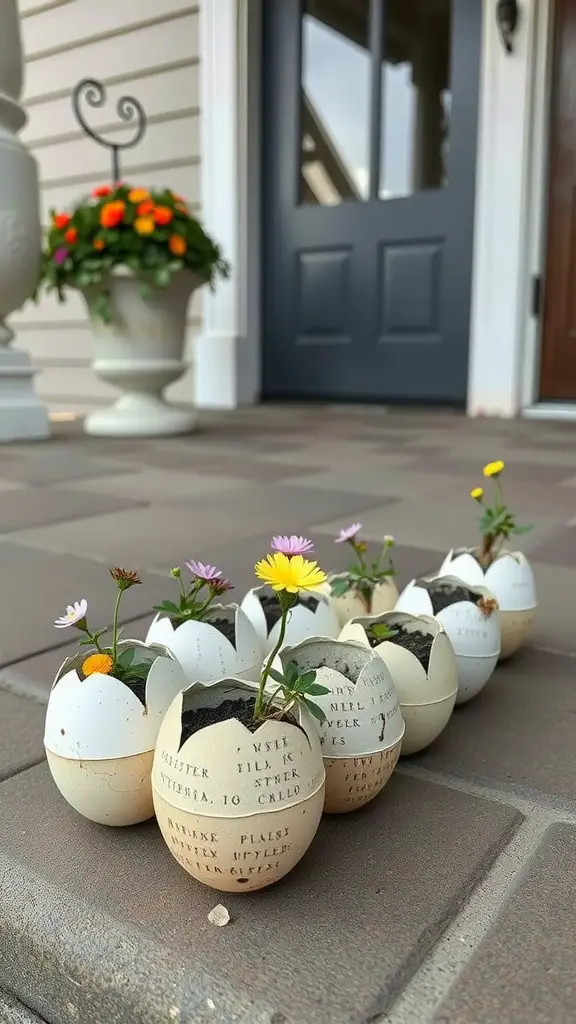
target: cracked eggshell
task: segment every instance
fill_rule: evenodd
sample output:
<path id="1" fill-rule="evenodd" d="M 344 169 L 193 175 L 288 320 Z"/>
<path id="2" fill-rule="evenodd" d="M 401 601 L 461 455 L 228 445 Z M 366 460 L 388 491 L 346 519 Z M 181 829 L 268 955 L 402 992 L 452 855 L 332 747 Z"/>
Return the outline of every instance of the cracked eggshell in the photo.
<path id="1" fill-rule="evenodd" d="M 412 615 L 400 612 L 389 612 L 381 615 L 359 617 L 352 620 L 344 627 L 340 636 L 341 640 L 355 640 L 370 648 L 366 630 L 371 624 L 382 623 L 392 628 L 399 626 L 408 632 L 419 631 L 433 637 L 427 672 L 417 657 L 407 649 L 390 641 L 383 641 L 371 649 L 382 658 L 390 671 L 398 696 L 406 728 L 402 744 L 401 756 L 407 756 L 427 747 L 439 736 L 450 720 L 458 692 L 458 667 L 452 645 L 441 623 L 433 617 Z"/>
<path id="2" fill-rule="evenodd" d="M 213 611 L 224 618 L 234 619 L 236 640 L 236 647 L 216 627 L 205 621 L 187 621 L 174 628 L 169 618 L 161 614 L 157 615 L 148 629 L 146 643 L 162 644 L 169 649 L 182 666 L 188 685 L 197 682 L 210 683 L 228 675 L 254 681 L 258 679 L 263 656 L 262 646 L 252 624 L 243 610 L 237 604 L 213 605 Z"/>
<path id="3" fill-rule="evenodd" d="M 473 554 L 473 549 L 455 549 L 448 553 L 439 571 L 439 575 L 455 575 L 467 583 L 487 586 L 492 592 L 499 605 L 502 638 L 500 660 L 507 658 L 518 650 L 529 636 L 534 621 L 537 605 L 535 586 L 532 570 L 523 552 L 502 550 L 485 572 Z"/>
<path id="4" fill-rule="evenodd" d="M 329 598 L 330 602 L 336 613 L 341 628 L 352 618 L 369 614 L 377 615 L 394 609 L 398 596 L 398 592 L 393 578 L 388 578 L 376 586 L 372 596 L 371 607 L 367 609 L 363 599 L 353 592 L 337 597 L 332 596 L 329 583 L 323 585 L 321 589 Z M 337 574 L 332 578 L 337 578 Z"/>
<path id="5" fill-rule="evenodd" d="M 191 686 L 174 699 L 159 732 L 152 773 L 154 805 L 161 832 L 173 856 L 188 873 L 204 884 L 220 891 L 243 893 L 266 887 L 286 875 L 305 854 L 318 828 L 324 802 L 325 773 L 318 735 L 307 712 L 299 712 L 298 723 L 267 720 L 253 733 L 235 717 L 203 727 L 181 744 L 183 713 L 214 707 L 226 700 L 254 700 L 256 687 L 231 677 L 206 688 Z"/>
<path id="6" fill-rule="evenodd" d="M 437 581 L 453 586 L 465 585 L 474 595 L 492 600 L 493 596 L 486 586 L 473 585 L 453 576 L 435 577 L 412 580 L 400 595 L 396 610 L 418 615 L 433 616 L 441 623 L 451 642 L 457 660 L 459 683 L 456 704 L 464 703 L 478 694 L 491 677 L 498 660 L 501 644 L 501 631 L 499 613 L 495 611 L 487 617 L 476 605 L 469 601 L 456 602 L 435 615 L 427 586 Z"/>
<path id="7" fill-rule="evenodd" d="M 287 622 L 285 644 L 294 645 L 311 636 L 323 636 L 335 638 L 338 634 L 340 628 L 337 616 L 329 599 L 319 591 L 316 593 L 306 592 L 303 596 L 305 600 L 314 599 L 319 603 L 314 611 L 302 604 L 298 604 L 290 610 Z M 256 587 L 247 593 L 241 604 L 242 609 L 250 620 L 259 638 L 265 656 L 271 652 L 278 640 L 280 629 L 280 620 L 276 621 L 269 634 L 266 618 L 259 597 L 268 592 L 266 587 Z"/>
<path id="8" fill-rule="evenodd" d="M 152 661 L 146 684 L 146 707 L 124 683 L 114 677 L 97 673 L 81 680 L 76 670 L 84 656 L 66 660 L 61 668 L 51 689 L 46 714 L 44 741 L 48 762 L 55 784 L 68 803 L 84 816 L 101 824 L 128 825 L 146 820 L 153 815 L 150 775 L 152 764 L 152 753 L 163 716 L 174 697 L 187 684 L 181 668 L 167 653 Z M 121 646 L 147 647 L 140 640 L 121 641 Z"/>
<path id="9" fill-rule="evenodd" d="M 322 638 L 311 638 L 292 648 L 284 648 L 280 655 L 283 666 L 293 660 L 301 671 L 315 670 L 318 683 L 328 688 L 328 694 L 311 698 L 322 708 L 326 716 L 324 723 L 314 721 L 320 737 L 326 770 L 326 791 L 325 812 L 341 813 L 353 810 L 369 802 L 380 792 L 390 777 L 398 759 L 405 727 L 391 674 L 381 658 L 360 643 L 335 641 Z"/>

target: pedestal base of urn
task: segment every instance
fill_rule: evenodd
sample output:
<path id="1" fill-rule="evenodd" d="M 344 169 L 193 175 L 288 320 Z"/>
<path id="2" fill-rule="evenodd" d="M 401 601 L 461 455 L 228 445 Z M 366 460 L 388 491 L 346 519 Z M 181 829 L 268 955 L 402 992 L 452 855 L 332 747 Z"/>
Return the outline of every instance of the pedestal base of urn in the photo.
<path id="1" fill-rule="evenodd" d="M 51 435 L 47 407 L 37 396 L 34 390 L 34 377 L 38 371 L 32 366 L 29 354 L 21 349 L 0 347 L 0 444 L 20 440 L 45 440 Z"/>
<path id="2" fill-rule="evenodd" d="M 173 406 L 156 396 L 137 394 L 124 394 L 114 405 L 94 411 L 86 417 L 84 429 L 87 434 L 95 436 L 118 437 L 147 437 L 172 436 L 189 433 L 195 430 L 197 425 L 197 417 L 194 409 L 185 409 Z"/>

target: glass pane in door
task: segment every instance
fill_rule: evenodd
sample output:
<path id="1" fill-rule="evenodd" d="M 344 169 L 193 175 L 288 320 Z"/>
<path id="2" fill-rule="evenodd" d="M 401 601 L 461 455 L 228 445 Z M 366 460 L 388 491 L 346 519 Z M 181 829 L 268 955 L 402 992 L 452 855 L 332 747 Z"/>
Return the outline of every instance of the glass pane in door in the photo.
<path id="1" fill-rule="evenodd" d="M 369 18 L 370 0 L 304 0 L 302 25 L 300 199 L 303 204 L 334 205 L 346 200 L 365 200 L 368 196 L 369 137 L 370 131 L 370 85 Z M 267 0 L 276 3 L 283 0 Z"/>
<path id="2" fill-rule="evenodd" d="M 379 195 L 383 199 L 403 197 L 425 189 L 438 189 L 447 185 L 447 157 L 449 144 L 451 99 L 450 84 L 451 0 L 386 0 L 381 83 L 382 97 L 381 149 Z"/>

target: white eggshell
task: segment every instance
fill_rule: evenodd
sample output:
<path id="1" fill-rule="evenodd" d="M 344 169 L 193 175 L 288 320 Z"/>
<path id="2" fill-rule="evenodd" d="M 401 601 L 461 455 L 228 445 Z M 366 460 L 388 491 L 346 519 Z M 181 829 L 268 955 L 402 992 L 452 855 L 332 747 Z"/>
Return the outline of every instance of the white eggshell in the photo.
<path id="1" fill-rule="evenodd" d="M 337 615 L 329 599 L 319 592 L 306 592 L 305 597 L 311 597 L 319 602 L 314 612 L 302 604 L 295 605 L 289 612 L 286 629 L 285 645 L 294 645 L 312 636 L 323 636 L 336 639 L 340 628 Z M 268 635 L 266 618 L 258 596 L 263 592 L 264 588 L 260 587 L 249 591 L 241 603 L 241 607 L 254 627 L 266 654 L 270 653 L 277 643 L 280 631 L 280 619 L 276 622 Z"/>
<path id="2" fill-rule="evenodd" d="M 489 587 L 498 603 L 500 611 L 522 611 L 535 609 L 537 605 L 534 580 L 530 564 L 523 553 L 503 550 L 485 571 L 474 556 L 467 551 L 460 553 L 452 550 L 445 558 L 438 575 L 448 575 L 455 576 L 470 584 Z"/>
<path id="3" fill-rule="evenodd" d="M 477 606 L 468 601 L 461 601 L 441 610 L 435 617 L 443 626 L 452 644 L 458 665 L 459 689 L 456 703 L 461 704 L 475 696 L 489 680 L 498 660 L 501 644 L 501 631 L 499 614 L 496 610 L 487 617 Z M 414 579 L 400 595 L 396 610 L 417 614 L 434 615 L 432 601 L 426 588 L 418 585 Z M 474 594 L 491 599 L 493 595 L 485 586 L 474 585 L 453 576 L 443 576 L 442 579 L 455 585 L 464 583 Z M 424 582 L 433 582 L 431 577 Z"/>
<path id="4" fill-rule="evenodd" d="M 216 706 L 225 699 L 248 696 L 250 688 L 236 679 L 227 679 L 201 690 L 193 686 L 175 699 L 160 729 L 152 773 L 154 804 L 160 829 L 171 852 L 184 869 L 202 883 L 219 890 L 239 893 L 252 891 L 274 883 L 291 870 L 307 850 L 317 830 L 324 803 L 325 772 L 317 733 L 307 713 L 299 714 L 300 726 L 269 719 L 253 733 L 236 718 L 212 724 L 191 735 L 180 747 L 183 709 Z"/>
<path id="5" fill-rule="evenodd" d="M 228 614 L 234 609 L 236 637 L 236 647 L 215 627 L 206 621 L 187 621 L 174 628 L 168 616 L 157 615 L 148 629 L 146 644 L 158 643 L 167 647 L 182 666 L 188 683 L 200 682 L 209 683 L 228 675 L 251 680 L 257 680 L 263 655 L 261 643 L 252 624 L 242 609 L 232 604 L 221 610 Z M 219 606 L 214 606 L 214 611 L 218 612 Z"/>
<path id="6" fill-rule="evenodd" d="M 384 641 L 372 648 L 385 662 L 391 673 L 398 696 L 406 728 L 402 744 L 402 756 L 409 755 L 430 745 L 440 734 L 450 719 L 458 691 L 458 668 L 452 644 L 438 620 L 428 616 L 415 616 L 397 612 L 390 612 L 382 615 L 360 617 L 349 622 L 342 631 L 340 639 L 355 639 L 370 647 L 366 629 L 373 623 L 383 623 L 392 628 L 397 625 L 408 631 L 420 631 L 433 637 L 427 672 L 412 651 L 390 641 Z"/>
<path id="7" fill-rule="evenodd" d="M 50 693 L 46 716 L 44 742 L 47 749 L 60 757 L 78 760 L 114 759 L 141 754 L 153 749 L 164 713 L 177 693 L 187 684 L 179 663 L 161 655 L 152 663 L 146 685 L 146 708 L 127 686 L 113 676 L 95 673 L 82 680 L 74 668 L 55 680 Z M 123 647 L 133 643 L 138 647 L 139 641 L 123 641 Z"/>

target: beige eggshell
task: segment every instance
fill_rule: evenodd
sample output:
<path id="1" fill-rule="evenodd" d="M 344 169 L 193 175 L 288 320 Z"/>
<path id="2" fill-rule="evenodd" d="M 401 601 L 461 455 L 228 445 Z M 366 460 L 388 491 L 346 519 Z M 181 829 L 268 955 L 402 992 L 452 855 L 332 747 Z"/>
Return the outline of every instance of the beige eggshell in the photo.
<path id="1" fill-rule="evenodd" d="M 325 813 L 346 813 L 357 809 L 368 803 L 379 794 L 391 777 L 398 761 L 402 744 L 401 740 L 390 748 L 375 753 L 353 758 L 325 758 L 326 774 L 326 791 L 324 807 Z"/>
<path id="2" fill-rule="evenodd" d="M 381 615 L 358 617 L 347 623 L 341 634 L 341 639 L 354 639 L 370 647 L 366 630 L 372 624 L 385 624 L 391 629 L 398 625 L 408 632 L 417 630 L 433 637 L 428 672 L 411 651 L 390 641 L 384 641 L 372 648 L 385 662 L 391 673 L 398 696 L 406 728 L 402 744 L 402 757 L 412 754 L 430 745 L 440 734 L 450 719 L 458 692 L 458 668 L 452 644 L 438 620 L 430 616 L 414 616 L 400 612 L 389 612 Z"/>
<path id="3" fill-rule="evenodd" d="M 326 771 L 326 788 L 332 793 L 331 802 L 333 807 L 339 800 L 346 811 L 353 809 L 348 799 L 349 780 L 343 766 L 335 763 L 342 761 L 350 762 L 368 755 L 377 755 L 397 747 L 399 751 L 405 727 L 393 681 L 389 671 L 381 658 L 361 643 L 334 641 L 323 638 L 311 638 L 292 648 L 284 648 L 280 655 L 283 666 L 292 660 L 301 671 L 315 670 L 317 683 L 327 688 L 329 693 L 311 697 L 322 709 L 326 715 L 325 722 L 315 722 L 320 736 Z M 367 789 L 363 803 L 376 796 L 391 774 L 379 771 L 381 762 L 376 757 L 373 763 L 376 781 L 371 789 Z M 357 675 L 356 682 L 352 682 L 348 674 Z M 339 669 L 347 671 L 348 675 L 343 674 Z"/>
<path id="4" fill-rule="evenodd" d="M 205 689 L 191 687 L 173 701 L 160 730 L 151 776 L 156 814 L 165 842 L 176 859 L 197 880 L 220 891 L 247 892 L 270 885 L 285 875 L 303 856 L 316 833 L 324 802 L 325 774 L 318 735 L 307 713 L 299 713 L 300 726 L 268 719 L 253 734 L 236 718 L 212 724 L 191 735 L 180 748 L 183 710 L 220 705 L 225 699 L 251 699 L 255 689 L 235 679 L 220 681 Z"/>
<path id="5" fill-rule="evenodd" d="M 536 613 L 536 608 L 523 611 L 500 611 L 501 630 L 502 634 L 501 649 L 499 660 L 505 660 L 517 652 L 527 640 L 531 634 Z"/>
<path id="6" fill-rule="evenodd" d="M 318 592 L 306 592 L 301 595 L 304 600 L 312 598 L 318 602 L 314 611 L 302 603 L 298 603 L 288 612 L 284 644 L 293 645 L 311 636 L 323 636 L 335 638 L 339 631 L 339 624 L 336 612 L 330 599 L 319 588 Z M 256 587 L 248 592 L 241 603 L 241 608 L 252 624 L 266 656 L 275 648 L 280 634 L 280 619 L 275 623 L 269 633 L 266 619 L 260 599 L 261 594 L 266 593 L 267 587 Z"/>
<path id="7" fill-rule="evenodd" d="M 153 816 L 154 811 L 150 781 L 154 750 L 126 757 L 101 760 L 81 760 L 62 757 L 46 749 L 47 760 L 54 781 L 64 799 L 80 814 L 96 823 L 111 826 L 130 826 L 147 820 Z"/>
<path id="8" fill-rule="evenodd" d="M 341 628 L 352 618 L 369 614 L 379 614 L 394 609 L 398 596 L 398 592 L 393 578 L 389 578 L 376 585 L 372 597 L 371 605 L 368 609 L 361 596 L 352 591 L 339 597 L 332 596 L 329 583 L 323 585 L 322 591 L 329 596 L 330 601 L 336 612 Z"/>

